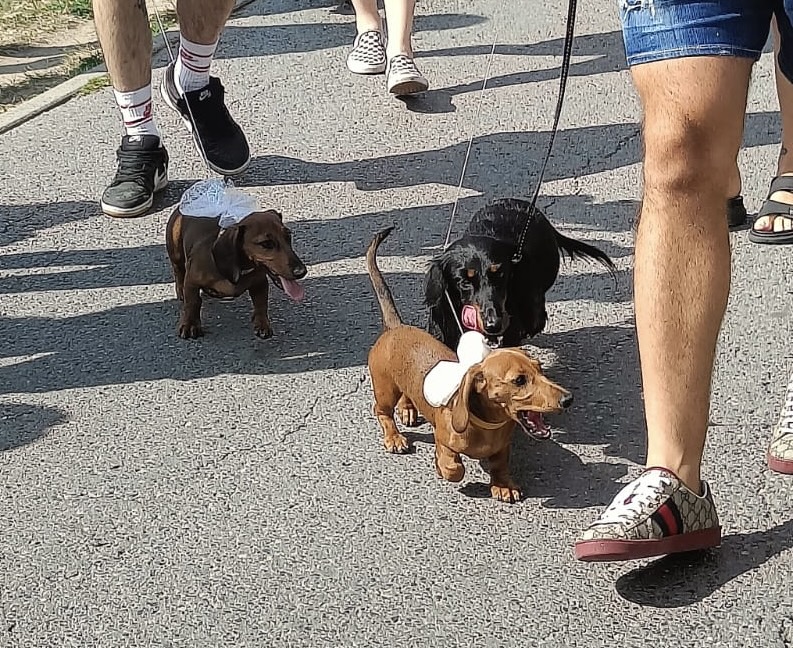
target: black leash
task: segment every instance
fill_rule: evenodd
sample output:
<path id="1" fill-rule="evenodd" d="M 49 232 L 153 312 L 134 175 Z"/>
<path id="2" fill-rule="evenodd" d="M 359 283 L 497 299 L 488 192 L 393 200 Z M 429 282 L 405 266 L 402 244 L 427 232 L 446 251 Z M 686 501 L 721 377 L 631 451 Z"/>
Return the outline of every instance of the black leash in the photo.
<path id="1" fill-rule="evenodd" d="M 531 202 L 527 219 L 518 241 L 516 254 L 513 258 L 513 263 L 518 263 L 522 259 L 524 243 L 535 212 L 536 204 L 544 178 L 545 172 L 550 158 L 562 111 L 564 97 L 569 71 L 573 46 L 577 0 L 569 0 L 565 39 L 563 50 L 563 56 L 560 71 L 560 82 L 555 114 L 547 149 L 537 180 L 537 184 Z"/>

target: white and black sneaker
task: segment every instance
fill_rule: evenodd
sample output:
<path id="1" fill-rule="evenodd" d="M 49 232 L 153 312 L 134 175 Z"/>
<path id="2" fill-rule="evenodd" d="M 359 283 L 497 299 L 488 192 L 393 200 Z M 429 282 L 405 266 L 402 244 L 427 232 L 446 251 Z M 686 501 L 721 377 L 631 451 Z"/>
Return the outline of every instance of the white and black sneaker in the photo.
<path id="1" fill-rule="evenodd" d="M 224 103 L 225 90 L 219 79 L 211 76 L 208 86 L 181 95 L 176 85 L 174 75 L 174 64 L 170 63 L 166 69 L 161 85 L 162 96 L 167 105 L 178 112 L 196 142 L 198 149 L 206 155 L 208 165 L 219 174 L 229 176 L 240 174 L 247 168 L 251 160 L 249 145 L 243 131 L 230 115 Z"/>
<path id="2" fill-rule="evenodd" d="M 353 47 L 347 58 L 347 66 L 350 71 L 356 74 L 380 74 L 384 72 L 387 64 L 385 48 L 382 33 L 374 29 L 357 35 L 354 42 Z"/>
<path id="3" fill-rule="evenodd" d="M 111 183 L 103 192 L 100 203 L 103 213 L 113 217 L 134 217 L 142 215 L 152 207 L 154 193 L 166 187 L 168 182 L 167 176 L 169 159 L 166 149 L 162 145 L 159 137 L 155 135 L 139 135 L 137 136 L 124 136 L 117 152 L 117 171 Z"/>
<path id="4" fill-rule="evenodd" d="M 426 91 L 429 86 L 427 79 L 420 73 L 413 59 L 403 53 L 395 56 L 388 61 L 387 78 L 387 87 L 389 92 L 397 96 L 410 95 Z"/>

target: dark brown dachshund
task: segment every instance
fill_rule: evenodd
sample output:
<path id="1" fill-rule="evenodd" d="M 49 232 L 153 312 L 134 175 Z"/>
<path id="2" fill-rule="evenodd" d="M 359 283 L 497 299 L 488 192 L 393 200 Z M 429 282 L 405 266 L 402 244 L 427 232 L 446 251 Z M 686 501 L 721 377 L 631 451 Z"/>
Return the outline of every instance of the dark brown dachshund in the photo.
<path id="1" fill-rule="evenodd" d="M 509 462 L 512 433 L 516 423 L 534 413 L 558 412 L 572 404 L 572 395 L 542 375 L 540 364 L 520 349 L 508 348 L 494 350 L 481 362 L 468 369 L 458 390 L 446 406 L 433 407 L 424 399 L 423 380 L 430 370 L 441 361 L 457 361 L 456 354 L 424 330 L 403 324 L 376 261 L 377 248 L 394 228 L 388 228 L 375 236 L 367 251 L 367 269 L 382 313 L 385 330 L 370 350 L 368 361 L 375 401 L 374 412 L 383 430 L 385 447 L 391 453 L 405 453 L 408 448 L 407 440 L 397 429 L 393 416 L 397 407 L 403 424 L 415 425 L 420 413 L 433 427 L 435 442 L 435 464 L 438 475 L 449 481 L 458 483 L 463 477 L 465 469 L 460 455 L 489 461 L 491 495 L 501 501 L 516 502 L 521 498 L 520 490 L 510 477 Z"/>
<path id="2" fill-rule="evenodd" d="M 183 302 L 178 331 L 180 337 L 187 339 L 200 337 L 203 333 L 200 318 L 202 301 L 201 291 L 211 297 L 237 297 L 247 291 L 253 303 L 253 323 L 255 334 L 260 337 L 268 338 L 274 335 L 268 315 L 268 278 L 294 301 L 302 301 L 304 294 L 303 287 L 297 282 L 308 273 L 306 267 L 293 250 L 291 244 L 291 232 L 283 223 L 281 214 L 272 210 L 252 213 L 233 226 L 221 230 L 216 219 L 184 216 L 177 208 L 169 219 L 166 232 L 166 246 L 172 265 L 178 299 Z"/>

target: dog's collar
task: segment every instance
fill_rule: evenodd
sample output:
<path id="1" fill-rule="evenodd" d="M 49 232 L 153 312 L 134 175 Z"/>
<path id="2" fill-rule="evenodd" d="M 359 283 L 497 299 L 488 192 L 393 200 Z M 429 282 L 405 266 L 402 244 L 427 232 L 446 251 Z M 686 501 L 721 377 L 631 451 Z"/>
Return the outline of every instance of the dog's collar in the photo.
<path id="1" fill-rule="evenodd" d="M 497 423 L 486 421 L 482 419 L 474 414 L 469 409 L 469 424 L 473 424 L 478 428 L 488 430 L 495 430 L 500 428 L 507 424 L 510 421 L 508 420 Z"/>

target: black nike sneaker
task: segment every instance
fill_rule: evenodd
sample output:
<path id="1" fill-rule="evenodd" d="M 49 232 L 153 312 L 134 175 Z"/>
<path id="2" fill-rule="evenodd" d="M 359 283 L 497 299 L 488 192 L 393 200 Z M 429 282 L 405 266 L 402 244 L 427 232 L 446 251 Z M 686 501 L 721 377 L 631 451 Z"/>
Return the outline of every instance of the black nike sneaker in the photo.
<path id="1" fill-rule="evenodd" d="M 166 104 L 179 113 L 195 140 L 199 151 L 204 153 L 211 169 L 224 176 L 232 176 L 242 173 L 249 165 L 251 158 L 248 142 L 242 130 L 229 113 L 224 102 L 225 89 L 217 77 L 211 77 L 208 85 L 200 89 L 181 94 L 176 85 L 174 75 L 174 63 L 166 68 L 161 85 L 161 93 Z"/>
<path id="2" fill-rule="evenodd" d="M 112 182 L 104 191 L 101 198 L 101 208 L 104 213 L 113 217 L 134 217 L 142 215 L 151 208 L 155 192 L 162 190 L 168 183 L 167 173 L 169 160 L 167 152 L 156 135 L 140 135 L 136 136 L 124 136 L 117 152 L 117 170 Z"/>

